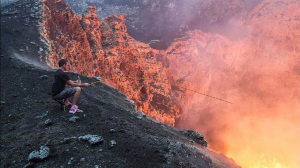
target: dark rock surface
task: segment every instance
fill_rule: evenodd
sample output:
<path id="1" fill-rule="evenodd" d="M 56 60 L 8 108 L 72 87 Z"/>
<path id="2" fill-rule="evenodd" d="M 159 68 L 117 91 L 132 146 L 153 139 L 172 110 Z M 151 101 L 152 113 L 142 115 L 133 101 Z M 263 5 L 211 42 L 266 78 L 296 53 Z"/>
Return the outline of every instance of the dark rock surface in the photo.
<path id="1" fill-rule="evenodd" d="M 116 92 L 113 88 L 101 83 L 97 83 L 83 90 L 78 105 L 85 113 L 76 113 L 75 116 L 79 116 L 80 120 L 75 123 L 71 123 L 67 120 L 73 115 L 60 109 L 60 105 L 51 98 L 50 92 L 54 74 L 54 71 L 48 71 L 40 69 L 32 64 L 28 64 L 12 57 L 5 46 L 1 46 L 1 53 L 4 55 L 1 58 L 1 101 L 7 102 L 1 105 L 0 121 L 1 129 L 1 153 L 0 157 L 1 161 L 0 167 L 30 167 L 34 164 L 28 163 L 28 155 L 33 151 L 40 147 L 46 145 L 51 150 L 51 154 L 47 157 L 42 157 L 43 161 L 35 164 L 36 167 L 57 167 L 70 165 L 74 167 L 140 167 L 141 164 L 144 167 L 200 167 L 204 168 L 211 167 L 220 167 L 221 164 L 213 161 L 214 159 L 206 148 L 196 141 L 191 144 L 191 137 L 174 128 L 149 119 L 147 117 L 137 118 L 140 114 L 136 113 L 136 110 L 123 94 Z M 100 135 L 104 138 L 103 142 L 92 146 L 75 139 L 86 134 L 96 135 Z M 45 116 L 56 124 L 45 127 Z M 96 79 L 80 76 L 83 82 L 92 82 Z M 226 159 L 230 163 L 226 163 L 226 167 L 238 167 L 234 162 Z M 110 149 L 110 141 L 114 139 L 117 145 Z M 77 74 L 69 73 L 70 77 L 73 79 L 77 78 Z M 42 80 L 38 77 L 42 75 L 48 75 L 48 78 Z M 115 131 L 111 134 L 112 127 Z M 81 161 L 84 155 L 85 161 Z"/>
<path id="2" fill-rule="evenodd" d="M 40 28 L 42 11 L 42 3 L 38 0 L 22 0 L 10 4 L 1 9 L 1 46 L 11 50 L 10 51 L 15 55 L 14 56 L 27 62 L 39 64 L 42 67 L 47 68 L 46 64 L 41 62 L 42 59 L 45 63 L 45 56 L 49 51 L 49 46 L 45 42 L 40 39 L 39 28 Z M 44 78 L 45 78 L 44 74 L 39 75 Z"/>
<path id="3" fill-rule="evenodd" d="M 1 7 L 3 7 L 12 3 L 18 0 L 1 0 Z"/>

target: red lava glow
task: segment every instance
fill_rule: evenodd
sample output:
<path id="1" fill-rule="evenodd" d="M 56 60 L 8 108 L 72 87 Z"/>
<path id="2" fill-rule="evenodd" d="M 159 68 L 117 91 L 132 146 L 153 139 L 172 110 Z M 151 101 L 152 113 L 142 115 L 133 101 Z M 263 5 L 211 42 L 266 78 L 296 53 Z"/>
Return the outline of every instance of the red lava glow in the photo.
<path id="1" fill-rule="evenodd" d="M 62 1 L 54 2 L 45 0 L 43 22 L 41 26 L 41 38 L 51 46 L 47 62 L 52 67 L 56 67 L 58 60 L 64 58 L 68 60 L 72 71 L 93 77 L 100 76 L 105 79 L 110 78 L 117 78 L 106 83 L 118 89 L 136 103 L 138 109 L 149 116 L 167 124 L 180 128 L 193 129 L 204 135 L 209 144 L 209 149 L 225 154 L 228 158 L 233 158 L 237 164 L 245 168 L 294 168 L 299 167 L 300 119 L 300 87 L 299 68 L 300 52 L 300 27 L 299 0 L 266 0 L 256 7 L 244 18 L 234 18 L 228 22 L 227 28 L 233 25 L 244 32 L 243 38 L 238 41 L 231 41 L 226 37 L 216 34 L 211 34 L 196 30 L 188 33 L 186 37 L 177 40 L 165 51 L 154 50 L 147 45 L 136 41 L 128 35 L 124 16 L 109 16 L 103 21 L 98 21 L 95 7 L 90 7 L 82 16 L 78 16 Z M 233 105 L 182 89 L 173 88 L 170 83 L 235 103 Z M 125 80 L 126 76 L 155 79 L 169 83 L 141 80 Z"/>
<path id="2" fill-rule="evenodd" d="M 299 73 L 300 69 L 299 65 L 300 53 L 299 44 L 300 36 L 299 1 L 265 1 L 251 12 L 244 24 L 248 30 L 248 37 L 238 42 L 232 42 L 225 38 L 217 35 L 212 35 L 196 32 L 190 35 L 190 40 L 180 47 L 192 46 L 193 50 L 188 58 L 183 56 L 181 61 L 173 61 L 174 66 L 168 69 L 177 77 L 184 73 L 174 69 L 181 63 L 188 64 L 194 64 L 193 75 L 186 80 L 184 84 L 209 95 L 214 95 L 234 103 L 233 105 L 227 104 L 189 93 L 188 99 L 183 105 L 184 116 L 178 127 L 193 129 L 204 134 L 211 150 L 222 153 L 235 160 L 238 165 L 247 168 L 294 168 L 299 167 L 299 148 L 300 136 L 299 132 L 300 88 Z M 173 54 L 168 54 L 168 58 L 172 59 Z"/>

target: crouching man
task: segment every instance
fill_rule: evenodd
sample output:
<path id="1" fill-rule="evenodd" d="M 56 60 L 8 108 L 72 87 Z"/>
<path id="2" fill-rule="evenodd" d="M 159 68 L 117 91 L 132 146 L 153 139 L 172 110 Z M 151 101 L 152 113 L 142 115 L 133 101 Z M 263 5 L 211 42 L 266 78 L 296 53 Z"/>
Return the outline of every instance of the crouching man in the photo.
<path id="1" fill-rule="evenodd" d="M 54 100 L 61 100 L 65 99 L 64 104 L 65 107 L 70 106 L 72 106 L 69 112 L 73 114 L 77 112 L 83 112 L 82 110 L 78 109 L 78 107 L 76 104 L 80 95 L 81 91 L 81 87 L 87 87 L 91 85 L 88 83 L 82 83 L 82 85 L 79 78 L 79 76 L 77 81 L 72 81 L 68 75 L 68 74 L 64 72 L 67 71 L 67 61 L 63 59 L 59 61 L 59 68 L 56 72 L 54 82 L 52 88 L 52 95 Z M 69 97 L 72 97 L 73 95 L 73 98 L 72 105 L 69 101 Z M 70 88 L 66 87 L 69 85 L 73 87 Z"/>

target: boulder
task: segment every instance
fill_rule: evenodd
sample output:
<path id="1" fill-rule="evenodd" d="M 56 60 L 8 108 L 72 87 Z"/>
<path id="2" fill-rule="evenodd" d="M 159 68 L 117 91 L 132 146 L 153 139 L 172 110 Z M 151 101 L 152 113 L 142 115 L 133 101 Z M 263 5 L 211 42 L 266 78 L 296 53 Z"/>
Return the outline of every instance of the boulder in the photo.
<path id="1" fill-rule="evenodd" d="M 84 140 L 89 142 L 91 144 L 89 145 L 93 145 L 99 143 L 104 141 L 102 140 L 104 140 L 102 136 L 95 135 L 91 135 L 90 134 L 86 135 L 78 137 L 79 140 Z"/>
<path id="2" fill-rule="evenodd" d="M 111 140 L 110 143 L 109 148 L 112 148 L 117 144 L 115 140 Z"/>
<path id="3" fill-rule="evenodd" d="M 48 77 L 48 75 L 44 75 L 40 76 L 40 79 L 47 79 Z"/>
<path id="4" fill-rule="evenodd" d="M 77 116 L 73 116 L 69 118 L 69 122 L 74 122 L 72 123 L 76 122 L 79 117 Z"/>
<path id="5" fill-rule="evenodd" d="M 46 126 L 48 126 L 52 124 L 52 120 L 50 119 L 48 119 L 44 122 Z"/>
<path id="6" fill-rule="evenodd" d="M 41 146 L 39 152 L 38 150 L 31 152 L 28 158 L 29 161 L 38 161 L 46 159 L 50 154 L 50 149 L 46 146 Z"/>

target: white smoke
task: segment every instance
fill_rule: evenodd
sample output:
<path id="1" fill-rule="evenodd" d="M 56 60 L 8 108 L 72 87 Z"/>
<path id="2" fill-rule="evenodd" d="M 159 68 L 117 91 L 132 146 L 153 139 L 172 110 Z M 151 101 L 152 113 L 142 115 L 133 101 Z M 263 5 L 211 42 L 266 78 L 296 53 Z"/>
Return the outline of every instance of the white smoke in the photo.
<path id="1" fill-rule="evenodd" d="M 40 62 L 36 60 L 32 59 L 27 56 L 23 54 L 21 55 L 17 53 L 13 53 L 13 56 L 23 62 L 34 66 L 37 68 L 44 70 L 50 71 L 52 70 L 49 66 L 42 62 Z"/>

